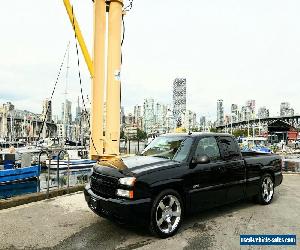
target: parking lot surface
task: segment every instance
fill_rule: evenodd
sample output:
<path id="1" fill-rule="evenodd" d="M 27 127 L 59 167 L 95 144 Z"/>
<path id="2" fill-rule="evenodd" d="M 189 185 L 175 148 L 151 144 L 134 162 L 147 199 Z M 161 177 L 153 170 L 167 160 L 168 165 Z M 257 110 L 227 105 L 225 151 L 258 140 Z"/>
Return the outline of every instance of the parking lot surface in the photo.
<path id="1" fill-rule="evenodd" d="M 263 249 L 263 247 L 241 247 L 239 243 L 240 234 L 297 234 L 299 242 L 300 223 L 300 175 L 285 175 L 282 185 L 276 188 L 273 202 L 267 206 L 262 206 L 248 201 L 244 201 L 216 208 L 186 217 L 181 229 L 174 237 L 167 239 L 159 239 L 150 235 L 146 228 L 140 228 L 120 226 L 97 216 L 87 207 L 82 192 L 4 210 L 0 210 L 0 249 L 9 249 L 38 248 L 43 249 L 173 249 Z M 277 249 L 272 246 L 267 249 Z"/>

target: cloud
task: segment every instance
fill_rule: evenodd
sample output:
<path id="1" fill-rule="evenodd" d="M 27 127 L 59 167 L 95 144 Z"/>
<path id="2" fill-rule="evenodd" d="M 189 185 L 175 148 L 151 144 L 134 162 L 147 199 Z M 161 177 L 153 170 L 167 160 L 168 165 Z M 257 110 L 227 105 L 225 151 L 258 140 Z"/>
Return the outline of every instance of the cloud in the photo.
<path id="1" fill-rule="evenodd" d="M 172 83 L 175 78 L 183 76 L 187 78 L 188 107 L 199 114 L 214 117 L 216 112 L 216 99 L 224 99 L 225 111 L 229 111 L 231 103 L 244 104 L 247 99 L 255 99 L 258 106 L 265 106 L 271 109 L 271 114 L 278 112 L 280 101 L 289 101 L 298 112 L 300 104 L 298 92 L 300 65 L 300 32 L 298 28 L 300 4 L 298 0 L 287 0 L 288 3 L 277 0 L 254 1 L 223 0 L 207 1 L 190 0 L 188 5 L 178 0 L 151 1 L 141 0 L 135 2 L 132 10 L 125 16 L 126 30 L 123 48 L 122 83 L 122 103 L 128 111 L 132 111 L 134 105 L 138 103 L 142 104 L 144 98 L 153 97 L 163 103 L 172 103 Z M 0 11 L 0 21 L 2 25 L 0 45 L 0 101 L 10 98 L 18 104 L 18 108 L 40 112 L 43 99 L 50 97 L 59 66 L 67 43 L 71 41 L 68 97 L 73 103 L 73 109 L 80 93 L 73 32 L 62 2 L 50 0 L 39 1 L 31 0 L 22 1 L 12 0 L 4 2 Z M 73 1 L 75 10 L 90 52 L 92 51 L 93 14 L 92 1 Z M 60 108 L 64 98 L 66 68 L 65 65 L 53 100 L 54 112 L 60 115 Z M 90 77 L 81 54 L 80 56 L 84 95 L 90 95 Z"/>

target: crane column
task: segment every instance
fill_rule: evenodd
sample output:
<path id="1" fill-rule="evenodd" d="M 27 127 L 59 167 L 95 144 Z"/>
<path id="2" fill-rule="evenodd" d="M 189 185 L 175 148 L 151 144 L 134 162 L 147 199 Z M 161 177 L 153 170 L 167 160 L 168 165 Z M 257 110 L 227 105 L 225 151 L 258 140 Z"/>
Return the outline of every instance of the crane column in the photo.
<path id="1" fill-rule="evenodd" d="M 104 96 L 105 74 L 105 45 L 106 23 L 106 5 L 105 0 L 94 0 L 94 39 L 93 56 L 94 72 L 94 76 L 92 80 L 92 87 L 91 126 L 91 130 L 90 153 L 92 157 L 103 155 L 103 130 Z"/>
<path id="2" fill-rule="evenodd" d="M 123 0 L 109 0 L 108 27 L 108 31 L 107 74 L 107 80 L 106 113 L 105 143 L 105 154 L 112 155 L 119 155 L 120 122 L 120 102 L 121 88 L 120 84 L 121 70 L 121 45 L 122 23 L 122 14 Z"/>

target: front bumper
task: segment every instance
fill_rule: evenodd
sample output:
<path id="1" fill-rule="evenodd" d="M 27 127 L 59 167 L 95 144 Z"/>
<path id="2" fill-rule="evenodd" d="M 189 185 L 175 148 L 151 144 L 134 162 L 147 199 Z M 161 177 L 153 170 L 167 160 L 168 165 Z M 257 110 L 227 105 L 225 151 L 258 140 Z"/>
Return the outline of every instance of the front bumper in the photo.
<path id="1" fill-rule="evenodd" d="M 148 223 L 150 218 L 151 204 L 151 199 L 149 198 L 136 200 L 116 199 L 110 198 L 106 198 L 96 195 L 91 189 L 89 185 L 87 185 L 84 191 L 85 199 L 90 209 L 98 215 L 105 218 L 124 224 L 143 224 Z"/>

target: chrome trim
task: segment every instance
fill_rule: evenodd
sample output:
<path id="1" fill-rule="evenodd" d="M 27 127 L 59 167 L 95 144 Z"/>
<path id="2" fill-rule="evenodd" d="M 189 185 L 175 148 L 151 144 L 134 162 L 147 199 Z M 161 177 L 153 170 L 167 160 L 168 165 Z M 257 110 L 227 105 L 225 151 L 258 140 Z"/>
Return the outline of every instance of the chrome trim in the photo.
<path id="1" fill-rule="evenodd" d="M 247 180 L 246 179 L 242 179 L 244 180 L 235 181 L 227 183 L 215 185 L 206 187 L 198 188 L 193 189 L 189 191 L 191 193 L 199 191 L 211 190 L 212 189 L 221 187 L 225 187 L 233 185 L 246 183 Z M 194 186 L 196 186 L 195 184 Z"/>
<path id="2" fill-rule="evenodd" d="M 249 182 L 253 181 L 258 180 L 262 177 L 258 176 L 256 177 L 248 178 L 247 181 Z"/>

